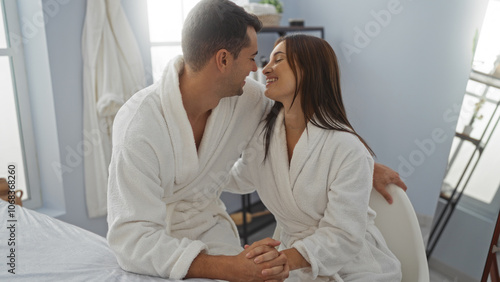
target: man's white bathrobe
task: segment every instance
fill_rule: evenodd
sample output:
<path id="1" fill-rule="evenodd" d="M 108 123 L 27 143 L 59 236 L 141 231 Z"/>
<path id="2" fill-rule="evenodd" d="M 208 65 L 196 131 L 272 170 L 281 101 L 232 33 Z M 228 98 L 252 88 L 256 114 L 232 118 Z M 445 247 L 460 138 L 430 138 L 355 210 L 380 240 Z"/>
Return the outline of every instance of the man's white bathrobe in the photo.
<path id="1" fill-rule="evenodd" d="M 305 259 L 310 263 L 311 267 L 291 272 L 289 281 L 378 281 L 385 282 L 401 280 L 400 263 L 387 247 L 384 239 L 374 224 L 375 213 L 368 205 L 372 187 L 373 159 L 367 150 L 357 137 L 350 133 L 321 129 L 309 123 L 295 147 L 290 164 L 288 158 L 283 109 L 277 118 L 270 144 L 269 153 L 265 163 L 262 126 L 260 126 L 242 157 L 233 168 L 231 181 L 228 185 L 237 187 L 243 193 L 256 188 L 262 201 L 275 217 L 278 223 L 274 238 L 282 241 L 281 249 L 296 248 Z"/>
<path id="2" fill-rule="evenodd" d="M 198 152 L 195 146 L 193 133 L 182 103 L 178 77 L 184 63 L 181 56 L 169 63 L 160 81 L 134 95 L 120 110 L 115 119 L 113 131 L 113 147 L 108 190 L 108 220 L 109 228 L 107 239 L 121 267 L 131 272 L 178 279 L 185 276 L 194 258 L 203 250 L 210 254 L 235 255 L 242 251 L 236 227 L 227 213 L 224 204 L 219 198 L 231 168 L 253 135 L 263 114 L 270 103 L 263 95 L 263 86 L 248 78 L 242 96 L 222 99 L 210 115 Z"/>

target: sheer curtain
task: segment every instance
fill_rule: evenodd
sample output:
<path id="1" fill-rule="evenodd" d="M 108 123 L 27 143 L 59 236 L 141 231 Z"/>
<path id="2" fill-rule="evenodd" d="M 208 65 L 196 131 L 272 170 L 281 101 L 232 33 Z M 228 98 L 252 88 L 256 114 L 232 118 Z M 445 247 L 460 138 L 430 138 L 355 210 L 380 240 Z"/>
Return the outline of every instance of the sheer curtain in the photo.
<path id="1" fill-rule="evenodd" d="M 91 218 L 107 215 L 107 190 L 108 168 L 111 156 L 111 139 L 113 120 L 120 107 L 138 90 L 145 86 L 145 77 L 143 64 L 138 45 L 119 0 L 92 0 L 87 2 L 87 7 L 82 39 L 82 52 L 84 67 L 83 75 L 84 103 L 84 158 L 86 199 L 88 215 Z"/>

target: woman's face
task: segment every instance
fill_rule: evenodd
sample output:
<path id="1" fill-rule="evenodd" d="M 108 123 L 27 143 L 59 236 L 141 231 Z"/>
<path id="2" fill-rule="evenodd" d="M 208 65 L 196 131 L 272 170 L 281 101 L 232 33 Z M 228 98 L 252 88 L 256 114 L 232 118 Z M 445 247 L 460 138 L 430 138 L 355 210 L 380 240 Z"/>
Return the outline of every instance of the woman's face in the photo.
<path id="1" fill-rule="evenodd" d="M 294 75 L 290 66 L 287 61 L 286 46 L 284 40 L 275 47 L 270 56 L 270 62 L 263 68 L 263 73 L 266 77 L 266 88 L 265 95 L 271 99 L 282 103 L 290 105 L 293 100 L 293 98 L 296 88 L 296 83 Z"/>

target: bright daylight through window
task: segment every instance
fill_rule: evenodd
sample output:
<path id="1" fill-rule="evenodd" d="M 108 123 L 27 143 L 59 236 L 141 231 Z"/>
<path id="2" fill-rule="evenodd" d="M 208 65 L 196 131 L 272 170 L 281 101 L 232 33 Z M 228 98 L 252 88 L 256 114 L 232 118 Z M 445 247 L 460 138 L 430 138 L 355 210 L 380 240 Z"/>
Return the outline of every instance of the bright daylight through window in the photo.
<path id="1" fill-rule="evenodd" d="M 158 80 L 162 73 L 168 61 L 177 55 L 182 54 L 181 45 L 181 32 L 183 23 L 185 18 L 189 12 L 200 0 L 171 0 L 167 1 L 161 0 L 148 0 L 147 4 L 148 6 L 149 27 L 151 47 L 152 71 L 154 81 Z"/>
<path id="2" fill-rule="evenodd" d="M 9 43 L 9 35 L 21 38 L 20 33 L 19 20 L 17 16 L 17 1 L 0 1 L 0 119 L 0 178 L 6 178 L 12 182 L 8 184 L 15 184 L 14 188 L 23 192 L 22 200 L 25 207 L 35 208 L 41 205 L 40 191 L 38 185 L 38 168 L 32 129 L 30 109 L 28 97 L 24 58 L 21 40 Z"/>
<path id="3" fill-rule="evenodd" d="M 456 130 L 457 134 L 453 143 L 450 154 L 448 171 L 444 181 L 443 192 L 450 194 L 452 189 L 456 187 L 463 190 L 464 195 L 485 204 L 490 204 L 498 195 L 500 184 L 500 175 L 497 170 L 500 165 L 500 145 L 500 125 L 495 126 L 499 119 L 500 111 L 498 107 L 500 99 L 500 82 L 500 37 L 498 37 L 498 30 L 500 26 L 500 1 L 489 1 L 488 7 L 478 41 L 473 63 L 473 70 L 467 86 Z M 484 83 L 487 79 L 490 83 Z"/>

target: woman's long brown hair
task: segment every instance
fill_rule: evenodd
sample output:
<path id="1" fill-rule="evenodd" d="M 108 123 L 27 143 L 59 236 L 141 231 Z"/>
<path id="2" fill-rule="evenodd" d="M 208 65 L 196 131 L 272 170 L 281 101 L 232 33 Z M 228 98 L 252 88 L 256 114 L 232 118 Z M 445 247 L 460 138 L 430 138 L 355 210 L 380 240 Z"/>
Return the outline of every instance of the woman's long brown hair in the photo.
<path id="1" fill-rule="evenodd" d="M 365 146 L 372 156 L 376 155 L 361 136 L 357 134 L 349 122 L 344 107 L 341 93 L 339 69 L 335 53 L 327 41 L 317 37 L 301 34 L 292 34 L 280 38 L 275 42 L 275 46 L 282 42 L 285 42 L 286 52 L 286 59 L 292 70 L 296 81 L 297 86 L 294 95 L 292 105 L 300 92 L 301 94 L 301 105 L 305 120 L 322 129 L 343 131 L 355 134 Z M 275 102 L 270 112 L 264 120 L 265 124 L 264 131 L 265 156 L 264 160 L 267 158 L 269 150 L 272 132 L 278 115 L 283 105 L 279 102 Z M 301 80 L 299 82 L 297 71 L 300 71 Z"/>

